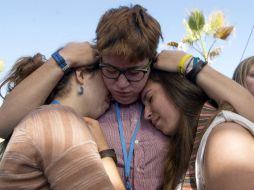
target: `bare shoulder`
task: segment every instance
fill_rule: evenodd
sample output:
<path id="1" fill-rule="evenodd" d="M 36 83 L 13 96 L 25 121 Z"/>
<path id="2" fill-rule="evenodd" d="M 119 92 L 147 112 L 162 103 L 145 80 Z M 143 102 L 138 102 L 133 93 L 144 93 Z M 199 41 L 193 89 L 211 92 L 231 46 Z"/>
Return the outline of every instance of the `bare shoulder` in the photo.
<path id="1" fill-rule="evenodd" d="M 208 189 L 253 189 L 254 183 L 254 166 L 253 162 L 254 158 L 254 139 L 252 134 L 246 129 L 237 123 L 229 122 L 224 123 L 220 124 L 213 129 L 208 139 L 205 151 L 205 162 L 204 166 L 205 178 Z"/>
<path id="2" fill-rule="evenodd" d="M 254 138 L 252 134 L 246 129 L 242 126 L 236 123 L 232 122 L 227 122 L 220 124 L 213 129 L 208 139 L 206 147 L 206 155 L 213 154 L 213 157 L 216 157 L 216 155 L 220 155 L 220 160 L 223 161 L 222 159 L 225 155 L 225 159 L 233 159 L 237 158 L 237 161 L 241 161 L 241 159 L 246 159 L 247 155 L 253 156 L 254 152 Z M 228 156 L 231 155 L 230 157 Z"/>

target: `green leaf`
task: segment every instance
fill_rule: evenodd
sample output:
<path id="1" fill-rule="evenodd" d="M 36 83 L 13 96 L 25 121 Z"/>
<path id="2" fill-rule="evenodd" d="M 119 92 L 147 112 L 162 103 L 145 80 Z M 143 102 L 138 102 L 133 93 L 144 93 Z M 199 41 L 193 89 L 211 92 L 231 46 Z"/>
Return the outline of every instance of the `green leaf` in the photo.
<path id="1" fill-rule="evenodd" d="M 188 24 L 189 28 L 193 31 L 191 32 L 201 32 L 205 24 L 205 19 L 203 13 L 199 10 L 193 10 L 188 18 Z"/>
<path id="2" fill-rule="evenodd" d="M 191 45 L 194 42 L 200 39 L 201 36 L 197 35 L 195 31 L 192 31 L 188 24 L 186 20 L 183 20 L 183 24 L 185 28 L 186 32 L 186 35 L 182 38 L 181 42 L 187 44 Z"/>

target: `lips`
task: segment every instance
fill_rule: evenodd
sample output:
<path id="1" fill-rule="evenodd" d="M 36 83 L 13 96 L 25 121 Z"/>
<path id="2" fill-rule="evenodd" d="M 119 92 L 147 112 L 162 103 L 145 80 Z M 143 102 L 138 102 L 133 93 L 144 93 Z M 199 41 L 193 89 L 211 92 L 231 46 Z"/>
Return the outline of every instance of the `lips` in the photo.
<path id="1" fill-rule="evenodd" d="M 117 90 L 114 94 L 118 96 L 125 97 L 127 97 L 131 95 L 131 93 L 129 92 L 117 92 Z"/>

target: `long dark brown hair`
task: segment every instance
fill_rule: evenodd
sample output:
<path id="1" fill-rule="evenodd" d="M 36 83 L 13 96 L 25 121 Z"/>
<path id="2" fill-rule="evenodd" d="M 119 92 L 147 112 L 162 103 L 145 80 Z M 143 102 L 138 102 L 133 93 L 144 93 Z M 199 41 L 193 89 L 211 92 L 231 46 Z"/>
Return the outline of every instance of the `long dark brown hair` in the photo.
<path id="1" fill-rule="evenodd" d="M 172 101 L 179 110 L 181 115 L 179 124 L 177 132 L 172 136 L 171 141 L 172 145 L 168 154 L 167 159 L 165 163 L 165 176 L 163 188 L 165 190 L 174 190 L 187 170 L 191 154 L 200 112 L 204 104 L 208 99 L 207 95 L 198 87 L 190 82 L 183 76 L 176 73 L 171 73 L 163 71 L 156 70 L 152 70 L 150 78 L 152 81 L 157 82 L 161 84 L 167 95 Z"/>

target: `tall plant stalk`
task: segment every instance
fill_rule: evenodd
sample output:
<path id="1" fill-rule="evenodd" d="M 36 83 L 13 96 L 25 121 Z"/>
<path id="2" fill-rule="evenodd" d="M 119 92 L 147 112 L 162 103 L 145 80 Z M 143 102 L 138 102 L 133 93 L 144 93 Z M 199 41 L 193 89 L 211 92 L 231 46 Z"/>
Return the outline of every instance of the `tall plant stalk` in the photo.
<path id="1" fill-rule="evenodd" d="M 191 11 L 186 20 L 184 20 L 184 25 L 186 30 L 186 34 L 180 42 L 192 48 L 199 53 L 200 53 L 204 60 L 209 62 L 215 57 L 220 55 L 222 48 L 220 47 L 215 47 L 215 44 L 219 41 L 217 40 L 223 41 L 227 40 L 230 35 L 232 35 L 235 26 L 229 26 L 225 25 L 225 17 L 223 11 L 216 11 L 211 14 L 207 21 L 204 15 L 201 10 L 196 9 Z M 169 46 L 178 47 L 179 43 L 175 42 L 169 42 L 168 44 Z M 208 39 L 208 42 L 205 40 Z"/>

